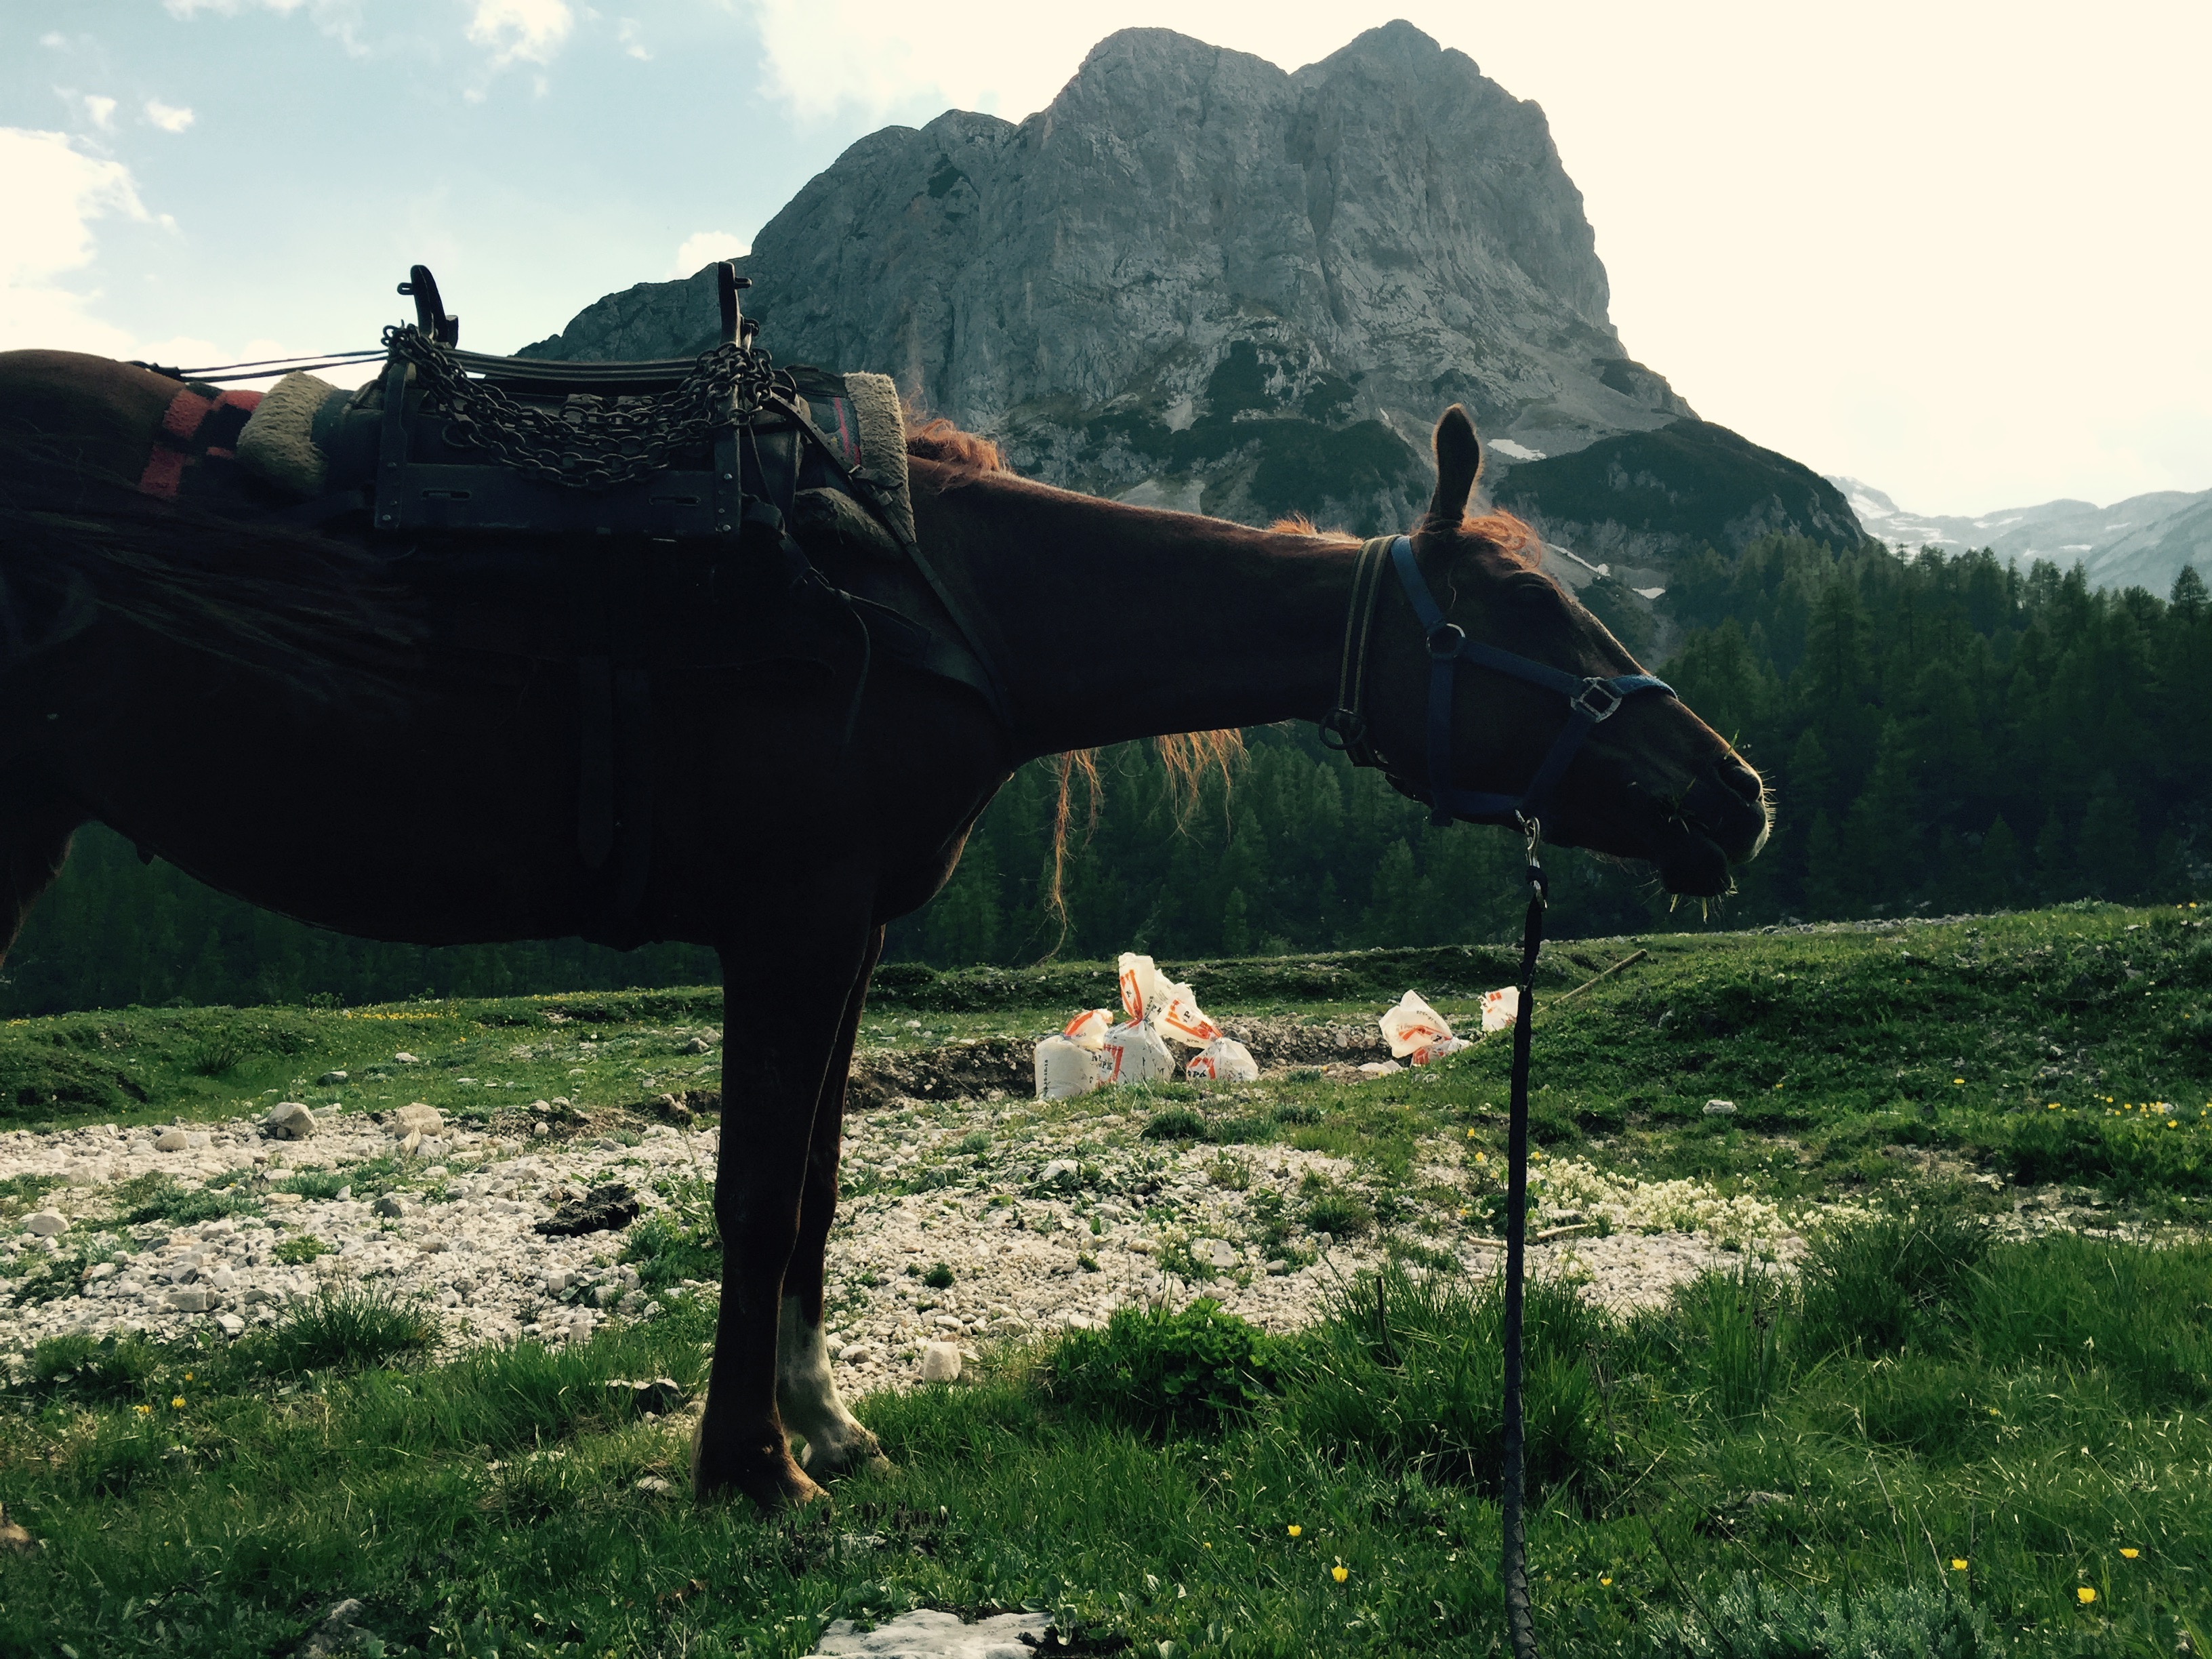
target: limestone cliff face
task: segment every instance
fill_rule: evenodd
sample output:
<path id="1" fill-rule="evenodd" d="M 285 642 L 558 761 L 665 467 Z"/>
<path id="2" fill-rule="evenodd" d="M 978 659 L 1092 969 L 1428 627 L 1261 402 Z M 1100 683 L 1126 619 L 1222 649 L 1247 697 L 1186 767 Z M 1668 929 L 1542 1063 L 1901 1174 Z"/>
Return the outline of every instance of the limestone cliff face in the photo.
<path id="1" fill-rule="evenodd" d="M 1673 553 L 1712 538 L 1727 546 L 1771 528 L 1855 544 L 1859 528 L 1840 495 L 1802 466 L 1700 421 L 1660 375 L 1628 357 L 1607 317 L 1608 287 L 1579 193 L 1563 168 L 1541 111 L 1485 77 L 1472 60 L 1395 21 L 1295 73 L 1162 29 L 1127 30 L 1103 40 L 1048 109 L 1019 124 L 954 111 L 919 129 L 886 128 L 854 144 L 763 228 L 742 269 L 756 283 L 745 301 L 779 361 L 890 372 L 915 405 L 998 438 L 1024 472 L 1076 489 L 1257 522 L 1293 511 L 1361 532 L 1410 526 L 1431 487 L 1428 433 L 1444 406 L 1461 401 L 1474 414 L 1489 453 L 1485 488 L 1596 559 L 1626 559 L 1658 584 Z M 597 359 L 689 356 L 715 337 L 714 286 L 707 271 L 686 282 L 642 285 L 599 301 L 531 355 Z M 1604 445 L 1602 467 L 1561 464 Z"/>
<path id="2" fill-rule="evenodd" d="M 1445 404 L 1467 403 L 1503 468 L 1516 450 L 1556 454 L 1690 413 L 1662 378 L 1629 360 L 1607 318 L 1607 283 L 1578 192 L 1563 169 L 1541 112 L 1482 76 L 1474 62 L 1401 21 L 1374 30 L 1297 74 L 1161 29 L 1126 30 L 1101 42 L 1049 107 L 1019 125 L 961 112 L 865 137 L 805 188 L 756 238 L 747 305 L 780 360 L 890 371 L 918 404 L 1000 437 L 1024 470 L 1061 483 L 1253 519 L 1297 509 L 1360 528 L 1407 524 L 1427 488 L 1426 433 Z M 610 295 L 532 354 L 580 357 L 681 356 L 712 340 L 714 295 L 703 277 Z"/>

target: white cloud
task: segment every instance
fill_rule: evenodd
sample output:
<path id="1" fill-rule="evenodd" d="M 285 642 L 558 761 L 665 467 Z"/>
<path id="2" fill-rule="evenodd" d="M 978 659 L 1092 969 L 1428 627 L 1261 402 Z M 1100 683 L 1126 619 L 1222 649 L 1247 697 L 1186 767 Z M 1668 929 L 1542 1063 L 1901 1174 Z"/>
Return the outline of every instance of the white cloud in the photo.
<path id="1" fill-rule="evenodd" d="M 364 0 L 163 0 L 166 11 L 180 21 L 191 21 L 204 13 L 226 18 L 258 9 L 287 17 L 297 12 L 306 12 L 323 34 L 337 41 L 350 58 L 359 58 L 369 56 L 369 47 L 363 37 Z"/>
<path id="2" fill-rule="evenodd" d="M 60 279 L 92 264 L 95 252 L 93 222 L 102 216 L 118 216 L 141 222 L 151 221 L 125 167 L 79 153 L 64 133 L 0 127 L 0 219 L 11 233 L 0 241 L 0 349 L 40 346 L 127 355 L 131 343 L 128 335 L 90 315 L 88 296 L 63 286 Z"/>
<path id="3" fill-rule="evenodd" d="M 556 55 L 574 28 L 574 15 L 565 0 L 477 0 L 474 14 L 465 33 L 469 41 L 490 52 L 495 69 L 521 60 L 544 66 Z"/>
<path id="4" fill-rule="evenodd" d="M 222 15 L 234 15 L 240 9 L 240 0 L 164 0 L 166 9 L 180 19 L 189 19 L 203 12 L 210 12 Z M 306 0 L 258 0 L 268 9 L 287 15 L 301 8 Z"/>
<path id="5" fill-rule="evenodd" d="M 112 131 L 113 114 L 118 101 L 112 97 L 92 94 L 85 94 L 76 98 L 91 125 L 102 131 Z"/>
<path id="6" fill-rule="evenodd" d="M 66 50 L 68 43 L 65 37 L 57 31 L 50 31 L 40 37 L 40 44 L 50 49 Z"/>
<path id="7" fill-rule="evenodd" d="M 171 134 L 180 134 L 191 125 L 195 118 L 194 112 L 191 108 L 171 106 L 157 99 L 149 99 L 144 106 L 144 112 L 149 123 Z"/>
<path id="8" fill-rule="evenodd" d="M 616 39 L 627 56 L 641 61 L 650 61 L 653 54 L 643 43 L 641 27 L 635 18 L 620 19 Z"/>
<path id="9" fill-rule="evenodd" d="M 693 276 L 710 262 L 745 258 L 751 251 L 750 242 L 726 232 L 702 231 L 693 234 L 678 248 L 668 275 L 674 279 Z"/>

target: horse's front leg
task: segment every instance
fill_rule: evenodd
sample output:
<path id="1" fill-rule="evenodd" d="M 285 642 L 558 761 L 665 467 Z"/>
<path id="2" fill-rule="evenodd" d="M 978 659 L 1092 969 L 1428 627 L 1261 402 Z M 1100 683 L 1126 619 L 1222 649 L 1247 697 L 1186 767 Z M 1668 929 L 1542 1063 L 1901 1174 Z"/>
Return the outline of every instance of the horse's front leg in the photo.
<path id="1" fill-rule="evenodd" d="M 882 945 L 883 929 L 873 930 L 865 962 L 849 992 L 843 1019 L 814 1115 L 797 1243 L 784 1281 L 779 1333 L 777 1403 L 785 1428 L 805 1442 L 804 1468 L 811 1478 L 830 1479 L 860 1468 L 888 1468 L 875 1437 L 851 1414 L 836 1389 L 823 1332 L 826 1246 L 835 1214 L 847 1083 L 870 973 Z"/>
<path id="2" fill-rule="evenodd" d="M 851 990 L 871 955 L 874 933 L 863 893 L 815 890 L 811 903 L 781 903 L 786 923 L 763 928 L 722 948 L 726 995 L 722 1118 L 714 1206 L 724 1249 L 723 1284 L 711 1382 L 694 1450 L 694 1493 L 702 1500 L 738 1490 L 769 1507 L 812 1501 L 823 1492 L 793 1461 L 776 1404 L 779 1304 L 796 1239 L 817 1102 L 847 1020 Z"/>

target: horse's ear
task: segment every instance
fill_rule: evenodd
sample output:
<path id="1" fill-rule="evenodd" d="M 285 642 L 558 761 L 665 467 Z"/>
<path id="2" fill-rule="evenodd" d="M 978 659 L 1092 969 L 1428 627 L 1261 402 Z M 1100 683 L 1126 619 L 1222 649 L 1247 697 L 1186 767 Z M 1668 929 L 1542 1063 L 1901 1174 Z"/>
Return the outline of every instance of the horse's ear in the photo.
<path id="1" fill-rule="evenodd" d="M 1463 407 L 1454 404 L 1440 417 L 1433 435 L 1433 450 L 1437 469 L 1437 483 L 1427 516 L 1431 525 L 1456 527 L 1463 517 L 1483 460 L 1474 426 Z"/>

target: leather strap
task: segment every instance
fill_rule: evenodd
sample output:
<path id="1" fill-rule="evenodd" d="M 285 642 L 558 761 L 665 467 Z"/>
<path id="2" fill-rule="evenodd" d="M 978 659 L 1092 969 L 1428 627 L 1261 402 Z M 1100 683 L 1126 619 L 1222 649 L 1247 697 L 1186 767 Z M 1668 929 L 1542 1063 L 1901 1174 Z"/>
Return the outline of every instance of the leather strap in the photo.
<path id="1" fill-rule="evenodd" d="M 1375 538 L 1364 544 L 1355 562 L 1352 597 L 1347 611 L 1336 708 L 1320 723 L 1323 745 L 1347 753 L 1355 765 L 1373 767 L 1378 760 L 1369 742 L 1364 702 L 1373 623 L 1391 538 Z"/>
<path id="2" fill-rule="evenodd" d="M 1515 1659 L 1535 1659 L 1536 1651 L 1525 1556 L 1525 1437 L 1523 1395 L 1523 1295 L 1525 1267 L 1529 1076 L 1534 1012 L 1533 985 L 1542 939 L 1545 899 L 1537 833 L 1528 833 L 1529 901 L 1525 912 L 1517 1011 L 1513 1030 L 1508 1132 L 1508 1170 L 1502 1345 L 1503 1370 L 1501 1488 L 1502 1574 L 1509 1638 Z"/>
<path id="3" fill-rule="evenodd" d="M 1398 536 L 1390 544 L 1391 562 L 1427 639 L 1431 663 L 1430 700 L 1425 728 L 1431 822 L 1440 826 L 1458 819 L 1540 823 L 1553 794 L 1585 738 L 1631 696 L 1655 690 L 1673 696 L 1672 688 L 1650 674 L 1582 678 L 1492 646 L 1473 641 L 1443 615 L 1419 568 L 1409 537 Z M 1452 785 L 1453 696 L 1462 664 L 1492 670 L 1551 690 L 1568 700 L 1569 718 L 1528 786 L 1518 795 L 1461 790 Z"/>
<path id="4" fill-rule="evenodd" d="M 908 535 L 877 499 L 875 483 L 860 470 L 848 466 L 835 447 L 806 417 L 778 394 L 768 400 L 797 418 L 799 434 L 812 444 L 852 495 L 870 509 L 927 583 L 947 614 L 985 677 L 987 689 L 980 688 L 993 714 L 1011 731 L 1014 724 L 1010 702 L 991 652 L 985 647 L 979 628 L 924 555 L 915 538 Z"/>

